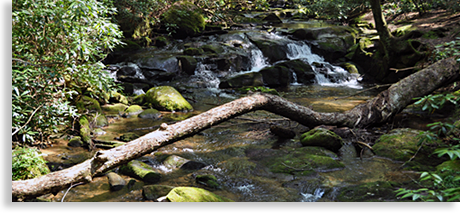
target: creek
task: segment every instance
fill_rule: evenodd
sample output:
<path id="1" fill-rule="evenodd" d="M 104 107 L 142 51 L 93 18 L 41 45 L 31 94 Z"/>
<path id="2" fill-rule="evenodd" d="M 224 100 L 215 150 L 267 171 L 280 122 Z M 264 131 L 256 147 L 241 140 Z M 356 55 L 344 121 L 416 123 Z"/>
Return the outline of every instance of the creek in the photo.
<path id="1" fill-rule="evenodd" d="M 401 164 L 372 154 L 368 149 L 362 155 L 351 142 L 346 142 L 334 159 L 343 163 L 343 167 L 328 170 L 316 169 L 314 173 L 305 176 L 296 174 L 274 173 L 263 163 L 273 154 L 291 149 L 301 148 L 298 137 L 309 129 L 287 119 L 265 111 L 258 111 L 243 115 L 212 127 L 198 134 L 161 148 L 154 152 L 139 159 L 161 172 L 163 176 L 158 184 L 173 186 L 190 186 L 208 188 L 196 182 L 194 178 L 198 175 L 210 174 L 216 176 L 221 188 L 209 190 L 234 201 L 257 202 L 292 201 L 299 202 L 336 201 L 341 188 L 353 185 L 379 181 L 399 181 L 410 180 L 414 175 L 399 168 Z M 313 53 L 308 43 L 291 39 L 281 33 L 271 33 L 258 29 L 232 31 L 223 35 L 194 38 L 191 42 L 194 47 L 214 42 L 240 48 L 230 53 L 245 53 L 237 56 L 247 56 L 246 66 L 224 65 L 214 63 L 215 55 L 196 56 L 197 64 L 193 74 L 183 78 L 174 78 L 161 82 L 179 88 L 183 96 L 191 102 L 195 110 L 187 113 L 177 112 L 163 112 L 160 120 L 151 119 L 114 117 L 108 127 L 103 127 L 105 134 L 96 137 L 95 140 L 113 141 L 124 134 L 133 133 L 141 136 L 157 129 L 161 123 L 171 123 L 188 118 L 245 95 L 239 93 L 232 89 L 218 89 L 222 79 L 246 73 L 257 72 L 266 67 L 291 60 L 300 60 L 312 65 L 315 75 L 314 84 L 301 84 L 293 72 L 290 86 L 277 88 L 281 96 L 293 102 L 310 107 L 315 111 L 330 112 L 343 112 L 375 96 L 380 91 L 372 90 L 353 96 L 349 96 L 373 86 L 359 83 L 359 75 L 351 74 L 340 66 L 332 65 L 321 56 Z M 59 202 L 66 193 L 65 201 L 134 202 L 144 201 L 142 194 L 143 181 L 122 175 L 128 184 L 120 191 L 110 191 L 106 176 L 96 177 L 93 182 L 74 187 L 68 191 L 64 190 L 50 198 Z M 130 78 L 130 83 L 138 81 L 145 84 L 153 74 L 161 73 L 159 67 L 169 70 L 178 69 L 176 56 L 182 54 L 186 40 L 170 45 L 163 49 L 148 48 L 136 51 L 113 65 L 120 67 L 131 67 L 135 72 Z M 64 142 L 43 150 L 49 162 L 58 163 L 68 160 L 80 162 L 91 155 L 84 149 L 67 147 Z M 251 42 L 246 35 L 254 39 L 277 41 L 286 47 L 286 59 L 275 61 L 269 60 L 258 47 Z M 167 155 L 174 155 L 205 164 L 206 167 L 196 170 L 170 169 L 161 162 Z M 281 139 L 270 132 L 270 125 L 278 125 L 295 131 L 297 135 L 294 139 Z M 315 27 L 314 23 L 294 23 L 287 27 Z M 134 95 L 146 92 L 139 85 L 134 84 Z M 126 81 L 128 78 L 113 73 L 113 77 Z"/>

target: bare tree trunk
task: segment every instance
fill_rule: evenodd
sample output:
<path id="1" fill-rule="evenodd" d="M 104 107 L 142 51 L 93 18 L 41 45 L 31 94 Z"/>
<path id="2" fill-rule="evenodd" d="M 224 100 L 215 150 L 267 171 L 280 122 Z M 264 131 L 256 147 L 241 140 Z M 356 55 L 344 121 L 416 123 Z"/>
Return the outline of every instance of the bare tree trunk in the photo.
<path id="1" fill-rule="evenodd" d="M 321 124 L 354 127 L 362 127 L 385 122 L 412 102 L 412 98 L 426 95 L 454 78 L 458 77 L 459 66 L 454 59 L 450 58 L 436 63 L 402 80 L 366 103 L 358 106 L 344 113 L 326 113 L 316 112 L 306 107 L 293 103 L 275 95 L 257 93 L 252 95 L 235 100 L 183 121 L 168 126 L 164 124 L 157 130 L 145 135 L 122 146 L 96 153 L 93 158 L 72 167 L 33 179 L 12 182 L 12 192 L 13 198 L 23 197 L 27 198 L 39 196 L 51 192 L 55 192 L 64 189 L 77 182 L 91 182 L 92 177 L 102 175 L 109 170 L 154 151 L 161 147 L 172 143 L 237 116 L 256 110 L 265 110 L 291 119 L 309 127 L 313 127 Z"/>

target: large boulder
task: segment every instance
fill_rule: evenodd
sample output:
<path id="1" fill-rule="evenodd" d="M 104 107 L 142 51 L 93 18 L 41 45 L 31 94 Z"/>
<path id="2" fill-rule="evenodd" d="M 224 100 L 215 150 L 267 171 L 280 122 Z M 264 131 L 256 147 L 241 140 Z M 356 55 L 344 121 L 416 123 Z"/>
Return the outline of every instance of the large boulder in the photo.
<path id="1" fill-rule="evenodd" d="M 265 57 L 272 63 L 283 60 L 287 60 L 288 58 L 287 54 L 288 50 L 287 46 L 288 42 L 284 40 L 278 40 L 266 37 L 259 35 L 252 35 L 246 34 L 251 42 L 260 49 Z"/>
<path id="2" fill-rule="evenodd" d="M 137 160 L 133 160 L 126 164 L 121 166 L 120 167 L 119 169 L 122 174 L 136 178 L 141 180 L 147 183 L 156 183 L 160 181 L 161 177 L 162 177 L 160 173 L 147 164 Z"/>
<path id="3" fill-rule="evenodd" d="M 219 86 L 219 88 L 239 88 L 247 86 L 263 86 L 264 84 L 262 76 L 262 74 L 257 72 L 253 72 L 249 73 L 239 74 L 230 77 L 225 80 L 222 80 Z"/>
<path id="4" fill-rule="evenodd" d="M 297 82 L 300 83 L 305 84 L 305 85 L 314 83 L 316 74 L 315 73 L 315 72 L 310 64 L 306 63 L 299 59 L 295 59 L 297 60 L 292 60 L 283 62 L 276 65 L 277 66 L 282 66 L 287 68 L 292 72 L 290 73 L 295 73 L 297 78 Z"/>
<path id="5" fill-rule="evenodd" d="M 180 93 L 174 88 L 170 86 L 161 86 L 155 87 L 150 89 L 146 92 L 144 100 L 155 108 L 159 110 L 176 111 L 189 111 L 193 110 L 193 108 L 188 101 L 184 99 Z"/>
<path id="6" fill-rule="evenodd" d="M 176 187 L 168 193 L 167 197 L 166 195 L 168 201 L 173 202 L 233 202 L 233 201 L 229 199 L 215 194 L 211 192 L 204 189 L 193 187 Z"/>
<path id="7" fill-rule="evenodd" d="M 274 66 L 266 67 L 259 71 L 262 74 L 264 85 L 270 87 L 283 87 L 287 86 L 291 83 L 293 78 L 290 69 L 284 66 L 280 65 L 276 65 Z"/>
<path id="8" fill-rule="evenodd" d="M 301 135 L 301 139 L 300 141 L 303 146 L 316 146 L 323 147 L 336 153 L 338 153 L 339 149 L 343 146 L 343 142 L 342 138 L 333 132 L 323 128 L 315 128 Z"/>
<path id="9" fill-rule="evenodd" d="M 175 28 L 172 33 L 175 38 L 183 39 L 189 36 L 194 36 L 198 35 L 205 29 L 206 23 L 202 14 L 201 9 L 192 3 L 187 1 L 178 1 L 164 13 L 161 17 L 161 22 L 166 25 L 175 26 Z"/>

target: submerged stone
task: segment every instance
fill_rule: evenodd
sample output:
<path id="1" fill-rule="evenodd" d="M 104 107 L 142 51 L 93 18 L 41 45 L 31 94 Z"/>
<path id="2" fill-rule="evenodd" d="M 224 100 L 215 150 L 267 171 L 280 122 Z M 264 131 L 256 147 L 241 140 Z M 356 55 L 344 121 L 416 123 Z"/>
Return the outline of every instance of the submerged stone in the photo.
<path id="1" fill-rule="evenodd" d="M 140 118 L 157 119 L 158 119 L 161 117 L 161 113 L 158 110 L 154 109 L 147 109 L 145 110 L 137 116 Z"/>
<path id="2" fill-rule="evenodd" d="M 167 198 L 170 202 L 233 202 L 233 200 L 220 196 L 204 189 L 193 187 L 176 187 L 168 193 Z"/>
<path id="3" fill-rule="evenodd" d="M 203 184 L 204 185 L 213 189 L 219 189 L 220 187 L 220 186 L 217 179 L 214 175 L 206 174 L 204 175 L 197 175 L 195 179 L 197 183 Z"/>
<path id="4" fill-rule="evenodd" d="M 126 185 L 126 181 L 119 175 L 118 174 L 113 172 L 109 172 L 106 176 L 107 176 L 111 192 L 112 191 L 116 191 L 120 190 Z"/>

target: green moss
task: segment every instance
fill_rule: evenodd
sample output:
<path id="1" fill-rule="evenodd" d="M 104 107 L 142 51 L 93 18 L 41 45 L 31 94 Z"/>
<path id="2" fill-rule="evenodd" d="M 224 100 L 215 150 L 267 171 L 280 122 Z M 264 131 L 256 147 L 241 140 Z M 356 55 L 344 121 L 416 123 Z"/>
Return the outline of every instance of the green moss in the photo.
<path id="1" fill-rule="evenodd" d="M 219 183 L 218 183 L 217 179 L 214 175 L 206 174 L 204 175 L 197 175 L 195 179 L 196 179 L 196 182 L 204 185 L 209 187 L 213 189 L 219 189 L 220 187 Z"/>
<path id="2" fill-rule="evenodd" d="M 144 102 L 145 94 L 141 94 L 136 96 L 133 98 L 133 103 L 138 105 L 142 105 L 146 102 Z"/>
<path id="3" fill-rule="evenodd" d="M 108 122 L 107 117 L 103 114 L 97 114 L 95 120 L 96 124 L 95 122 L 95 127 L 101 127 L 108 126 Z"/>
<path id="4" fill-rule="evenodd" d="M 332 158 L 333 157 L 337 158 L 337 156 L 333 153 L 328 152 L 322 148 L 318 147 L 301 147 L 303 148 L 288 149 L 278 152 L 274 154 L 270 155 L 270 158 L 262 161 L 270 170 L 272 172 L 277 173 L 281 173 L 305 176 L 312 175 L 316 173 L 316 171 L 323 171 L 339 169 L 344 167 L 343 163 Z"/>
<path id="5" fill-rule="evenodd" d="M 147 109 L 145 110 L 137 116 L 141 118 L 160 119 L 159 118 L 161 117 L 161 113 L 158 110 L 154 109 Z"/>
<path id="6" fill-rule="evenodd" d="M 405 35 L 409 32 L 417 29 L 417 28 L 411 25 L 406 25 L 402 26 L 398 28 L 393 32 L 392 31 L 393 35 L 394 35 L 398 37 L 401 37 Z"/>
<path id="7" fill-rule="evenodd" d="M 126 133 L 119 137 L 119 139 L 120 141 L 129 142 L 136 139 L 140 137 L 139 135 L 131 132 L 127 132 L 129 133 Z"/>
<path id="8" fill-rule="evenodd" d="M 128 107 L 127 105 L 121 103 L 117 103 L 115 104 L 108 104 L 104 105 L 101 107 L 104 112 L 108 115 L 119 115 L 123 114 Z"/>
<path id="9" fill-rule="evenodd" d="M 123 95 L 118 92 L 113 92 L 113 90 L 110 94 L 111 96 L 110 101 L 112 102 L 121 103 L 127 105 L 129 104 L 128 99 Z"/>
<path id="10" fill-rule="evenodd" d="M 141 106 L 137 105 L 132 105 L 128 107 L 125 111 L 125 115 L 128 117 L 136 117 L 141 113 L 142 113 L 143 110 Z"/>
<path id="11" fill-rule="evenodd" d="M 101 113 L 102 111 L 102 110 L 98 101 L 97 100 L 87 96 L 81 96 L 76 102 L 76 106 L 79 112 L 81 113 L 85 113 L 89 112 L 90 113 Z"/>
<path id="12" fill-rule="evenodd" d="M 134 161 L 131 161 L 127 164 L 120 166 L 120 172 L 124 174 L 141 180 L 147 183 L 155 183 L 159 182 L 161 178 L 161 174 L 155 171 L 154 170 L 153 168 L 146 164 L 142 162 L 137 160 L 132 160 Z"/>
<path id="13" fill-rule="evenodd" d="M 161 185 L 145 185 L 142 189 L 142 194 L 145 199 L 150 200 L 155 200 L 159 198 L 160 197 L 165 196 L 174 188 L 173 186 Z"/>
<path id="14" fill-rule="evenodd" d="M 200 188 L 192 187 L 176 187 L 168 193 L 167 198 L 169 201 L 174 202 L 231 202 L 233 201 L 229 199 L 215 194 L 206 190 Z"/>
<path id="15" fill-rule="evenodd" d="M 204 50 L 200 48 L 196 48 L 190 47 L 191 48 L 187 48 L 182 52 L 186 55 L 193 56 L 199 55 L 203 55 L 204 54 Z"/>
<path id="16" fill-rule="evenodd" d="M 158 86 L 160 87 L 155 87 L 148 90 L 145 96 L 145 100 L 149 103 L 154 107 L 160 110 L 177 111 L 186 111 L 193 110 L 193 108 L 182 96 L 175 88 L 168 86 Z"/>
<path id="17" fill-rule="evenodd" d="M 50 171 L 40 151 L 34 148 L 20 147 L 16 147 L 12 152 L 12 180 L 21 180 L 32 179 L 50 173 Z"/>
<path id="18" fill-rule="evenodd" d="M 90 136 L 91 130 L 89 124 L 88 118 L 84 115 L 82 116 L 81 116 L 79 120 L 80 128 L 80 133 L 81 139 L 85 145 L 86 146 L 87 146 L 91 145 L 91 134 Z"/>
<path id="19" fill-rule="evenodd" d="M 342 63 L 340 66 L 349 72 L 349 73 L 354 74 L 359 74 L 359 72 L 356 66 L 357 65 L 355 65 L 351 63 Z"/>
<path id="20" fill-rule="evenodd" d="M 301 142 L 303 146 L 318 146 L 323 147 L 337 153 L 342 146 L 343 142 L 342 138 L 333 132 L 326 129 L 321 128 L 318 128 L 311 130 L 301 135 L 301 139 L 300 142 Z"/>
<path id="21" fill-rule="evenodd" d="M 177 26 L 176 32 L 173 34 L 180 35 L 188 35 L 192 36 L 196 35 L 200 33 L 204 30 L 206 23 L 202 14 L 201 9 L 194 5 L 194 4 L 187 1 L 182 1 L 176 3 L 165 12 L 161 17 L 161 22 L 167 25 L 173 26 Z"/>

